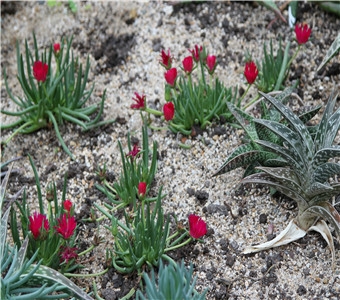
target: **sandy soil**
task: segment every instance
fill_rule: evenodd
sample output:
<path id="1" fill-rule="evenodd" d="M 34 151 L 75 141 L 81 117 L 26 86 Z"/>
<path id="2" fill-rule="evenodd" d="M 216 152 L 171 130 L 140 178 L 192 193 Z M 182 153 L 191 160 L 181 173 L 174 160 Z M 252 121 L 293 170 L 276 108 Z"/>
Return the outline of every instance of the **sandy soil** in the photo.
<path id="1" fill-rule="evenodd" d="M 9 189 L 10 193 L 18 191 L 21 186 L 26 185 L 32 208 L 37 205 L 33 174 L 26 155 L 31 154 L 37 167 L 44 190 L 48 182 L 55 181 L 61 189 L 64 173 L 68 172 L 69 183 L 67 197 L 75 202 L 78 220 L 88 216 L 94 203 L 102 204 L 106 197 L 93 186 L 99 181 L 95 173 L 98 167 L 106 163 L 113 180 L 118 178 L 121 168 L 117 139 L 121 141 L 126 150 L 126 132 L 141 140 L 141 122 L 139 113 L 130 109 L 134 91 L 146 94 L 149 105 L 160 108 L 164 101 L 163 69 L 158 64 L 160 50 L 170 48 L 178 64 L 195 44 L 203 45 L 219 59 L 216 73 L 227 86 L 247 88 L 243 77 L 244 56 L 246 49 L 259 61 L 263 56 L 263 43 L 282 35 L 283 44 L 292 39 L 293 32 L 286 24 L 277 20 L 267 27 L 276 18 L 273 13 L 250 2 L 213 2 L 176 5 L 162 2 L 77 2 L 78 10 L 74 15 L 66 4 L 50 7 L 44 2 L 7 4 L 1 1 L 1 68 L 6 68 L 12 93 L 20 95 L 21 91 L 16 78 L 15 44 L 18 39 L 22 49 L 26 38 L 31 46 L 33 30 L 42 49 L 66 36 L 74 35 L 73 50 L 84 60 L 90 54 L 91 67 L 90 82 L 95 82 L 95 92 L 90 101 L 95 103 L 106 88 L 107 92 L 105 118 L 118 118 L 114 124 L 85 133 L 78 126 L 67 124 L 60 129 L 64 139 L 76 158 L 74 162 L 62 151 L 54 132 L 46 129 L 30 135 L 17 135 L 3 152 L 3 161 L 15 156 L 25 157 L 15 164 L 21 173 L 12 178 Z M 252 255 L 243 255 L 242 251 L 247 245 L 266 241 L 269 227 L 274 226 L 274 234 L 278 234 L 296 214 L 295 204 L 285 198 L 272 198 L 266 188 L 245 189 L 238 186 L 243 170 L 238 170 L 216 178 L 210 177 L 241 142 L 242 131 L 233 129 L 228 124 L 214 124 L 198 137 L 186 139 L 191 150 L 180 148 L 177 142 L 182 138 L 167 131 L 150 131 L 150 140 L 158 142 L 159 159 L 155 187 L 163 186 L 167 195 L 163 201 L 165 212 L 173 212 L 184 221 L 190 213 L 200 214 L 208 224 L 209 231 L 204 244 L 192 244 L 173 256 L 194 264 L 198 290 L 209 289 L 207 299 L 338 299 L 340 295 L 339 268 L 339 243 L 336 243 L 337 270 L 332 274 L 330 250 L 320 236 L 312 233 L 293 244 Z M 334 88 L 339 90 L 339 61 L 336 57 L 318 74 L 315 70 L 340 29 L 340 20 L 322 11 L 314 4 L 299 2 L 298 21 L 310 24 L 313 30 L 312 37 L 293 65 L 286 85 L 299 78 L 300 82 L 297 92 L 307 106 L 325 103 Z M 81 261 L 86 267 L 80 272 L 86 274 L 98 272 L 105 268 L 105 249 L 112 247 L 113 240 L 103 226 L 79 222 L 79 239 L 83 249 L 90 244 L 95 234 L 105 237 L 104 242 Z M 136 276 L 123 276 L 111 269 L 106 275 L 94 278 L 103 299 L 119 299 L 138 283 Z M 1 74 L 1 109 L 15 110 L 14 104 L 10 102 Z M 76 279 L 75 283 L 91 292 L 93 280 Z M 8 123 L 13 119 L 1 115 L 1 122 Z M 8 137 L 11 131 L 3 131 L 2 138 Z M 226 206 L 232 207 L 232 215 Z M 297 46 L 294 41 L 292 50 Z"/>

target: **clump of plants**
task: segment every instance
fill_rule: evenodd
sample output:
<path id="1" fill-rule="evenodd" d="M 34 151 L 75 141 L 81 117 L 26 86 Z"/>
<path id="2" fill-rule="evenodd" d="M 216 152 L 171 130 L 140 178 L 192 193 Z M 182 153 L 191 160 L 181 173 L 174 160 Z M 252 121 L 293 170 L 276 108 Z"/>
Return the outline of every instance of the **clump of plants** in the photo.
<path id="1" fill-rule="evenodd" d="M 286 106 L 268 94 L 259 93 L 278 111 L 285 122 L 268 119 L 253 119 L 257 133 L 264 132 L 269 132 L 275 136 L 276 141 L 264 134 L 259 136 L 253 143 L 269 155 L 281 164 L 277 165 L 271 161 L 266 160 L 267 165 L 259 165 L 255 167 L 256 172 L 244 178 L 241 183 L 263 184 L 276 190 L 296 201 L 298 208 L 298 215 L 289 224 L 285 230 L 274 239 L 261 245 L 251 246 L 245 249 L 243 253 L 251 253 L 290 243 L 304 236 L 308 231 L 313 230 L 320 232 L 330 247 L 332 253 L 333 265 L 335 256 L 333 240 L 329 225 L 324 221 L 327 221 L 335 231 L 340 238 L 340 216 L 330 200 L 340 192 L 340 184 L 333 178 L 340 175 L 340 164 L 333 159 L 340 156 L 340 146 L 333 143 L 339 131 L 340 125 L 340 108 L 333 112 L 336 101 L 338 95 L 331 95 L 320 122 L 311 130 L 305 125 L 303 121 Z M 242 165 L 247 165 L 245 159 Z"/>
<path id="2" fill-rule="evenodd" d="M 200 295 L 195 289 L 195 285 L 197 277 L 193 278 L 193 267 L 191 263 L 189 269 L 185 268 L 184 262 L 178 263 L 175 265 L 171 264 L 165 265 L 160 261 L 157 276 L 152 268 L 150 276 L 144 272 L 143 277 L 145 284 L 145 296 L 140 289 L 136 294 L 136 299 L 140 299 L 144 300 L 149 299 L 181 299 L 200 300 L 206 299 L 207 289 Z"/>
<path id="3" fill-rule="evenodd" d="M 231 112 L 239 124 L 243 128 L 245 135 L 243 143 L 232 152 L 218 171 L 213 175 L 216 176 L 229 172 L 240 167 L 245 167 L 243 178 L 257 172 L 256 167 L 260 166 L 269 167 L 287 166 L 287 162 L 278 155 L 270 151 L 266 148 L 255 142 L 258 140 L 264 140 L 283 146 L 283 140 L 271 131 L 263 127 L 259 126 L 256 122 L 256 118 L 239 108 L 230 103 L 228 107 Z M 260 102 L 261 111 L 261 115 L 260 119 L 267 120 L 287 124 L 287 122 L 273 105 L 267 105 L 264 100 Z M 318 105 L 317 107 L 307 108 L 303 109 L 298 118 L 305 124 L 307 124 L 318 112 L 322 106 Z M 275 96 L 275 100 L 285 104 L 293 93 L 293 87 L 287 89 Z M 310 134 L 314 134 L 315 127 L 306 125 Z"/>
<path id="4" fill-rule="evenodd" d="M 12 204 L 20 195 L 19 193 L 11 199 L 7 199 L 6 190 L 7 185 L 11 170 L 10 168 L 0 186 L 0 207 L 1 211 L 0 236 L 0 255 L 1 277 L 1 299 L 38 299 L 43 298 L 48 299 L 59 299 L 73 297 L 86 300 L 93 299 L 66 277 L 57 271 L 47 266 L 43 265 L 43 259 L 38 258 L 39 252 L 38 248 L 31 256 L 28 256 L 28 249 L 30 246 L 30 241 L 28 236 L 21 242 L 19 247 L 18 244 L 10 245 L 7 236 L 7 225 L 9 221 L 13 227 L 13 217 L 10 218 L 10 213 L 13 209 Z M 42 220 L 43 224 L 39 234 L 43 234 L 46 223 Z M 8 207 L 2 216 L 4 205 L 6 199 Z"/>
<path id="5" fill-rule="evenodd" d="M 19 42 L 16 47 L 17 57 L 18 80 L 23 92 L 23 96 L 17 96 L 13 95 L 8 85 L 8 81 L 6 70 L 4 70 L 4 75 L 6 90 L 10 99 L 17 105 L 19 111 L 13 112 L 2 109 L 1 113 L 11 116 L 18 117 L 18 120 L 10 124 L 1 124 L 1 130 L 10 129 L 14 129 L 14 131 L 7 139 L 2 141 L 5 146 L 16 134 L 20 133 L 25 134 L 34 132 L 42 128 L 54 128 L 57 137 L 64 151 L 72 158 L 74 157 L 66 145 L 60 133 L 59 127 L 66 122 L 71 122 L 80 126 L 85 130 L 108 123 L 113 122 L 112 120 L 106 121 L 101 121 L 105 99 L 105 90 L 100 103 L 87 106 L 86 105 L 92 94 L 94 86 L 88 88 L 87 84 L 90 67 L 89 57 L 87 57 L 85 68 L 78 58 L 75 58 L 71 49 L 72 43 L 72 38 L 62 40 L 61 44 L 56 43 L 40 53 L 35 35 L 33 33 L 34 51 L 32 52 L 29 47 L 26 39 L 25 44 L 25 54 L 20 53 Z"/>
<path id="6" fill-rule="evenodd" d="M 104 217 L 111 219 L 111 226 L 105 226 L 111 233 L 115 240 L 113 250 L 108 249 L 108 257 L 112 262 L 113 267 L 120 273 L 130 273 L 137 271 L 141 274 L 144 267 L 158 266 L 161 259 L 174 263 L 167 253 L 175 249 L 182 247 L 195 239 L 201 239 L 207 232 L 206 224 L 199 216 L 193 215 L 188 216 L 189 230 L 178 223 L 175 214 L 165 216 L 162 206 L 162 198 L 167 196 L 162 194 L 162 188 L 158 188 L 157 197 L 149 197 L 156 171 L 157 151 L 157 146 L 154 142 L 151 155 L 149 149 L 149 142 L 147 134 L 147 126 L 143 125 L 143 147 L 139 148 L 136 144 L 132 147 L 130 138 L 128 138 L 128 154 L 124 153 L 120 142 L 119 142 L 123 167 L 119 182 L 115 183 L 112 188 L 105 180 L 105 172 L 101 173 L 100 177 L 105 186 L 96 186 L 107 195 L 111 204 L 95 205 L 104 216 L 95 220 L 98 221 Z M 123 219 L 120 220 L 118 212 L 122 209 Z M 171 217 L 175 222 L 175 229 L 171 225 Z"/>

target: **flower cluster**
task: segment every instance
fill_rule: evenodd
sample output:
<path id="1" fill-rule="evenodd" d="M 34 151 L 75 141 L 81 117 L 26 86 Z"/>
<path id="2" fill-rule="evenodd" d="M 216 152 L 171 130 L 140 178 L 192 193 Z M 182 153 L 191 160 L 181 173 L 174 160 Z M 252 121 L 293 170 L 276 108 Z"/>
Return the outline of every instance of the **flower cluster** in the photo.
<path id="1" fill-rule="evenodd" d="M 33 215 L 29 216 L 29 230 L 32 235 L 34 241 L 32 244 L 44 250 L 38 253 L 42 255 L 46 261 L 49 260 L 52 266 L 55 266 L 56 260 L 52 257 L 50 257 L 51 251 L 55 251 L 54 245 L 57 245 L 59 258 L 59 263 L 69 264 L 72 258 L 73 259 L 77 258 L 77 248 L 73 246 L 73 242 L 72 237 L 74 237 L 75 231 L 77 224 L 75 218 L 71 213 L 73 206 L 71 200 L 65 200 L 62 205 L 64 212 L 56 219 L 53 218 L 49 221 L 46 215 L 38 212 L 34 212 Z M 50 222 L 56 224 L 54 226 L 50 226 Z M 34 247 L 33 251 L 38 250 Z"/>
<path id="2" fill-rule="evenodd" d="M 161 112 L 147 107 L 146 102 L 146 96 L 136 93 L 133 99 L 136 103 L 131 105 L 131 108 L 136 109 L 159 116 L 163 116 L 164 120 L 168 122 L 168 127 L 174 132 L 180 132 L 186 135 L 191 134 L 193 126 L 200 126 L 204 128 L 215 118 L 223 116 L 227 119 L 231 117 L 225 104 L 229 101 L 235 101 L 231 90 L 224 87 L 218 78 L 214 79 L 214 75 L 217 64 L 217 59 L 215 55 L 208 54 L 205 48 L 201 46 L 195 45 L 194 49 L 188 49 L 190 54 L 183 58 L 181 66 L 177 67 L 173 66 L 173 60 L 170 50 L 162 50 L 159 63 L 165 70 L 164 74 L 165 84 L 165 101 L 166 101 Z M 193 77 L 194 70 L 198 70 L 197 78 Z M 179 67 L 184 72 L 180 75 Z M 206 80 L 207 73 L 211 80 Z"/>

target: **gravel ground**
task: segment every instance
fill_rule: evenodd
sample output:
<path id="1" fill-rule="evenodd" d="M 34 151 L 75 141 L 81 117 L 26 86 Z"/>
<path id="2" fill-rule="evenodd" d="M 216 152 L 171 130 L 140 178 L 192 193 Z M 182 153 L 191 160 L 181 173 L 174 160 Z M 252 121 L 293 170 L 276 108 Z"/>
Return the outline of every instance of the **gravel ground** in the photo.
<path id="1" fill-rule="evenodd" d="M 10 86 L 15 94 L 21 94 L 16 77 L 15 43 L 18 39 L 23 49 L 25 37 L 32 46 L 32 30 L 36 33 L 39 46 L 43 48 L 52 43 L 60 41 L 61 37 L 74 35 L 73 48 L 83 60 L 90 54 L 91 67 L 90 82 L 95 82 L 95 92 L 90 102 L 97 102 L 106 88 L 107 94 L 105 118 L 119 118 L 114 124 L 85 133 L 77 126 L 68 124 L 61 128 L 62 136 L 76 158 L 73 162 L 62 150 L 53 131 L 43 130 L 31 135 L 17 135 L 3 153 L 3 161 L 15 156 L 25 156 L 15 166 L 21 171 L 10 183 L 10 192 L 14 193 L 22 184 L 26 186 L 33 210 L 36 204 L 33 174 L 26 154 L 30 153 L 34 159 L 44 189 L 48 181 L 56 181 L 59 189 L 66 171 L 69 179 L 67 197 L 76 203 L 76 211 L 79 218 L 86 216 L 94 203 L 102 204 L 105 198 L 94 186 L 98 181 L 94 171 L 105 162 L 112 177 L 118 178 L 121 168 L 117 140 L 121 141 L 126 150 L 126 136 L 128 131 L 135 137 L 141 139 L 141 121 L 139 113 L 130 109 L 134 91 L 146 94 L 149 105 L 160 108 L 164 102 L 164 89 L 163 70 L 158 63 L 160 50 L 170 48 L 178 66 L 195 44 L 203 45 L 219 59 L 216 73 L 226 86 L 246 88 L 243 76 L 244 56 L 246 49 L 257 59 L 262 59 L 263 43 L 281 36 L 284 44 L 294 35 L 285 23 L 276 21 L 269 25 L 276 18 L 273 13 L 251 2 L 217 2 L 178 4 L 161 2 L 77 2 L 78 10 L 73 15 L 66 4 L 49 8 L 44 2 L 8 4 L 1 1 L 1 68 L 6 67 Z M 177 146 L 182 137 L 167 131 L 150 131 L 150 141 L 157 141 L 159 155 L 156 187 L 163 186 L 167 195 L 163 201 L 164 212 L 175 212 L 179 219 L 186 219 L 189 213 L 197 213 L 203 217 L 209 228 L 204 244 L 192 244 L 174 255 L 194 263 L 198 291 L 209 288 L 208 299 L 338 299 L 340 295 L 339 262 L 339 244 L 336 243 L 336 272 L 331 272 L 331 253 L 319 234 L 310 233 L 304 238 L 287 246 L 251 255 L 243 255 L 242 250 L 248 245 L 265 241 L 268 237 L 268 230 L 274 226 L 274 234 L 278 234 L 297 213 L 295 204 L 286 199 L 271 197 L 266 188 L 245 189 L 238 184 L 242 174 L 241 169 L 219 177 L 210 177 L 241 141 L 242 132 L 225 125 L 214 124 L 195 138 L 189 137 L 186 141 L 191 147 L 190 151 Z M 298 20 L 309 23 L 313 30 L 312 37 L 293 65 L 288 81 L 301 80 L 297 92 L 307 105 L 325 103 L 334 88 L 339 90 L 340 67 L 338 58 L 333 59 L 319 75 L 316 69 L 338 32 L 340 20 L 320 10 L 316 5 L 300 2 Z M 82 223 L 79 227 L 79 237 L 89 245 L 95 233 L 105 237 L 105 242 L 95 249 L 83 262 L 85 266 L 81 273 L 100 272 L 105 266 L 105 248 L 112 248 L 112 240 L 103 227 Z M 101 296 L 106 299 L 119 299 L 136 284 L 137 277 L 117 274 L 113 269 L 104 276 L 95 278 Z M 1 81 L 1 109 L 15 110 L 14 104 L 9 101 L 2 76 Z M 91 292 L 91 280 L 77 279 L 77 284 Z M 12 119 L 2 115 L 1 122 L 9 123 Z M 11 132 L 4 131 L 1 138 L 7 138 Z"/>

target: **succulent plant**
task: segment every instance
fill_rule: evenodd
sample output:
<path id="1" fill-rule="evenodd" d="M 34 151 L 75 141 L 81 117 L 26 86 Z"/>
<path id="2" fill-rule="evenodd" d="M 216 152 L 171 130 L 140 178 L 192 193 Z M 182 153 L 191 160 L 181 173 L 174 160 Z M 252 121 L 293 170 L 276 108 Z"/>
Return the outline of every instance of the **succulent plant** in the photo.
<path id="1" fill-rule="evenodd" d="M 10 199 L 9 206 L 6 210 L 1 219 L 0 228 L 0 243 L 1 289 L 0 294 L 2 299 L 15 299 L 17 300 L 50 298 L 51 299 L 56 299 L 69 298 L 70 295 L 75 296 L 80 299 L 86 299 L 90 300 L 93 299 L 71 281 L 60 273 L 41 264 L 42 261 L 35 263 L 37 252 L 28 260 L 26 256 L 29 241 L 27 237 L 21 245 L 19 250 L 16 245 L 13 246 L 9 245 L 7 237 L 7 225 L 12 204 L 19 195 L 17 192 L 16 196 Z M 11 172 L 10 168 L 0 186 L 0 207 L 2 212 L 3 205 L 5 198 L 6 187 Z"/>
<path id="2" fill-rule="evenodd" d="M 333 265 L 335 257 L 333 239 L 327 221 L 335 231 L 340 238 L 340 215 L 331 203 L 332 197 L 340 193 L 340 185 L 333 176 L 340 176 L 340 164 L 335 162 L 335 158 L 340 156 L 340 146 L 333 144 L 340 128 L 340 107 L 333 113 L 337 97 L 332 95 L 327 104 L 320 122 L 316 127 L 313 134 L 308 129 L 297 115 L 279 101 L 269 95 L 261 93 L 265 99 L 277 109 L 286 121 L 287 125 L 272 120 L 254 119 L 257 128 L 264 128 L 270 131 L 283 141 L 281 145 L 268 140 L 259 139 L 254 141 L 257 145 L 265 148 L 270 153 L 277 155 L 281 160 L 286 162 L 285 166 L 277 167 L 259 166 L 255 168 L 261 172 L 247 176 L 240 182 L 244 183 L 263 184 L 273 188 L 297 202 L 298 208 L 298 215 L 292 220 L 284 231 L 273 240 L 260 245 L 248 247 L 243 253 L 251 253 L 289 243 L 304 236 L 308 230 L 314 230 L 320 232 L 329 245 L 332 253 Z"/>
<path id="3" fill-rule="evenodd" d="M 256 143 L 257 140 L 264 140 L 282 146 L 283 144 L 283 139 L 264 126 L 259 126 L 255 118 L 231 103 L 227 103 L 228 107 L 230 111 L 244 130 L 245 134 L 245 142 L 229 155 L 225 162 L 213 176 L 215 176 L 223 174 L 240 167 L 247 167 L 242 177 L 245 177 L 256 172 L 256 167 L 259 166 L 271 167 L 280 166 L 286 166 L 287 162 L 282 156 L 268 149 L 260 144 Z M 261 119 L 277 122 L 286 123 L 277 109 L 273 105 L 269 107 L 262 100 L 261 105 Z M 315 116 L 322 106 L 320 105 L 312 108 L 307 108 L 299 116 L 300 120 L 305 123 Z M 275 97 L 276 101 L 283 103 L 287 101 L 293 90 L 293 86 L 286 89 Z M 308 130 L 312 133 L 316 129 L 309 125 Z"/>
<path id="4" fill-rule="evenodd" d="M 157 279 L 154 270 L 151 271 L 151 277 L 149 277 L 147 273 L 143 273 L 143 277 L 145 284 L 145 289 L 146 297 L 139 289 L 136 294 L 136 300 L 143 299 L 141 300 L 150 299 L 179 299 L 202 300 L 206 298 L 205 295 L 207 293 L 207 289 L 201 295 L 195 290 L 196 278 L 192 279 L 193 271 L 193 267 L 190 263 L 190 268 L 186 269 L 183 261 L 179 264 L 174 265 L 172 264 L 165 266 L 161 260 L 160 262 Z"/>

